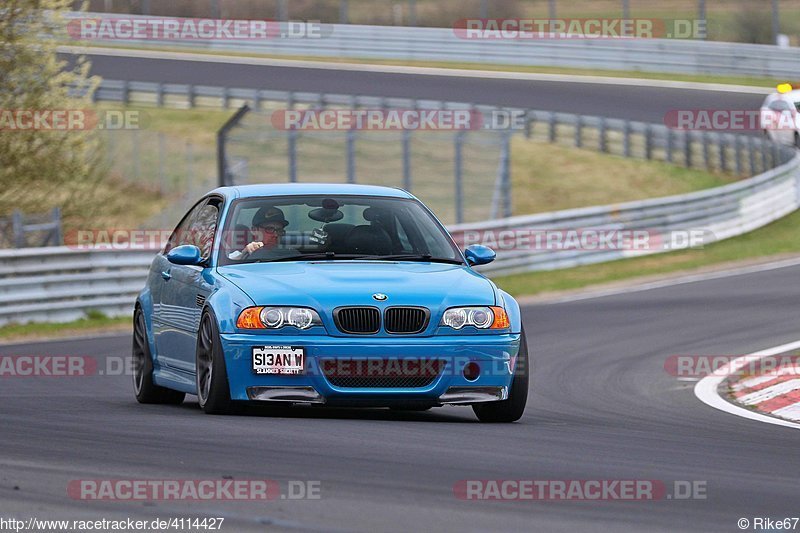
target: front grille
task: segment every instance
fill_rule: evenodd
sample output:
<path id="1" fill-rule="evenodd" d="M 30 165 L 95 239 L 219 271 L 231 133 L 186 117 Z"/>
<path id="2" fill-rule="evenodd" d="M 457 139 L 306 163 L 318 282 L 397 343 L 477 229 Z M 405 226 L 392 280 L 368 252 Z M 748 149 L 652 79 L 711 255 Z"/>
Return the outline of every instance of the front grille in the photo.
<path id="1" fill-rule="evenodd" d="M 385 330 L 389 333 L 402 334 L 411 334 L 421 332 L 427 324 L 428 316 L 427 310 L 423 308 L 413 307 L 392 307 L 385 310 L 384 323 Z"/>
<path id="2" fill-rule="evenodd" d="M 338 329 L 344 333 L 359 334 L 373 334 L 378 332 L 380 328 L 380 313 L 378 309 L 373 307 L 345 307 L 334 310 L 334 320 Z"/>
<path id="3" fill-rule="evenodd" d="M 323 374 L 331 385 L 338 388 L 383 388 L 387 389 L 404 388 L 422 388 L 430 386 L 437 378 L 445 367 L 447 362 L 440 360 L 365 360 L 327 360 L 322 362 L 321 367 Z"/>

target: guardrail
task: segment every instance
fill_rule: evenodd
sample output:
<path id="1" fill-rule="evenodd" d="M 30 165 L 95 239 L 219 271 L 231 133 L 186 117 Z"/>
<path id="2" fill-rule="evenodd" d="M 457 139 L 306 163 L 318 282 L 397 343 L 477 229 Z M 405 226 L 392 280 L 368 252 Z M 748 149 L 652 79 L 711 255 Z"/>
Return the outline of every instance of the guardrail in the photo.
<path id="1" fill-rule="evenodd" d="M 448 228 L 456 240 L 466 243 L 491 240 L 514 242 L 520 235 L 527 239 L 538 233 L 552 232 L 564 234 L 573 231 L 598 230 L 641 231 L 650 245 L 637 250 L 632 247 L 605 247 L 594 242 L 587 246 L 556 248 L 529 246 L 507 251 L 499 251 L 495 262 L 478 269 L 487 274 L 505 275 L 537 270 L 552 270 L 688 248 L 694 244 L 705 245 L 754 230 L 793 212 L 800 207 L 800 152 L 783 165 L 752 178 L 720 187 L 682 195 L 609 205 L 514 217 L 475 224 L 462 224 Z M 698 244 L 684 238 L 689 231 L 701 233 Z M 670 238 L 677 233 L 682 236 L 679 242 Z"/>
<path id="2" fill-rule="evenodd" d="M 63 246 L 9 250 L 0 250 L 0 325 L 11 323 L 69 321 L 83 317 L 87 311 L 96 310 L 110 316 L 124 315 L 131 312 L 135 296 L 143 287 L 149 266 L 156 252 L 152 250 L 111 251 L 105 250 L 78 250 Z"/>
<path id="3" fill-rule="evenodd" d="M 282 38 L 277 36 L 291 34 L 283 21 L 275 38 L 245 41 L 189 39 L 163 40 L 125 40 L 122 44 L 143 47 L 157 46 L 201 51 L 371 59 L 436 61 L 533 66 L 544 66 L 691 74 L 745 75 L 794 79 L 800 69 L 800 56 L 796 48 L 781 48 L 777 46 L 675 39 L 645 39 L 623 38 L 588 39 L 554 38 L 492 40 L 488 39 L 465 39 L 457 36 L 453 28 L 435 28 L 330 24 L 321 25 L 319 38 Z M 121 18 L 118 14 L 96 13 L 73 13 L 70 17 Z M 162 18 L 125 14 L 126 19 Z M 92 43 L 119 43 L 112 40 L 96 40 Z M 81 40 L 71 40 L 70 44 L 81 44 Z"/>
<path id="4" fill-rule="evenodd" d="M 788 214 L 800 207 L 800 155 L 796 154 L 786 163 L 752 178 L 721 187 L 688 194 L 606 206 L 592 207 L 501 219 L 474 224 L 465 224 L 448 227 L 457 240 L 463 242 L 469 233 L 498 235 L 505 231 L 574 230 L 589 229 L 644 230 L 666 234 L 673 230 L 703 230 L 706 244 L 751 231 Z M 148 267 L 155 250 L 112 251 L 92 250 L 74 250 L 66 247 L 0 250 L 0 325 L 12 322 L 47 321 L 66 321 L 82 317 L 88 310 L 97 310 L 109 315 L 123 315 L 131 312 L 135 296 L 144 284 Z M 565 268 L 669 250 L 534 250 L 499 251 L 496 261 L 479 269 L 487 274 L 502 275 L 534 270 Z M 686 248 L 690 242 L 670 249 Z M 781 153 L 787 155 L 792 151 L 781 148 Z"/>

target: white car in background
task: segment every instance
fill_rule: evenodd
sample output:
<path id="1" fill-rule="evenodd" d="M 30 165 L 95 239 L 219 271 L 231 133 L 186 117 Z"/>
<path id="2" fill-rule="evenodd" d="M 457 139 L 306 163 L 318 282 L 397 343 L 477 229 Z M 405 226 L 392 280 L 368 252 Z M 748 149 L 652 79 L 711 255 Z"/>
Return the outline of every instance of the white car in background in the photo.
<path id="1" fill-rule="evenodd" d="M 767 96 L 761 107 L 760 117 L 762 130 L 769 139 L 782 144 L 791 145 L 800 148 L 800 90 L 794 89 L 789 83 L 783 83 L 777 86 L 777 91 Z"/>

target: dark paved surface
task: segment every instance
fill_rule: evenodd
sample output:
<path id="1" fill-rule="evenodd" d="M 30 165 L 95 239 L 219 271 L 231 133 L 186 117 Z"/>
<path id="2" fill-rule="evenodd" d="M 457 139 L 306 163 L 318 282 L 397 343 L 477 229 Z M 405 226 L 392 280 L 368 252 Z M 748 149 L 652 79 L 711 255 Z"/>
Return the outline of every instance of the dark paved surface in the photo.
<path id="1" fill-rule="evenodd" d="M 387 73 L 377 73 L 290 67 L 264 66 L 138 58 L 111 57 L 91 54 L 92 72 L 106 78 L 141 81 L 154 81 L 236 87 L 401 97 L 411 97 L 498 105 L 515 106 L 661 123 L 667 111 L 681 109 L 758 109 L 764 97 L 760 95 L 702 91 L 698 90 L 541 81 L 484 79 Z"/>
<path id="2" fill-rule="evenodd" d="M 529 306 L 523 310 L 535 367 L 528 410 L 519 424 L 481 425 L 467 408 L 447 407 L 420 414 L 349 410 L 325 411 L 299 408 L 272 413 L 259 411 L 248 416 L 214 417 L 203 415 L 192 398 L 179 407 L 137 405 L 128 377 L 0 378 L 0 507 L 4 516 L 67 518 L 201 516 L 226 516 L 226 531 L 277 529 L 387 531 L 441 530 L 460 531 L 737 531 L 737 518 L 797 516 L 800 432 L 747 420 L 711 409 L 694 398 L 691 383 L 677 381 L 663 371 L 664 360 L 671 354 L 742 354 L 798 339 L 799 268 L 794 267 L 623 295 L 566 303 Z M 224 477 L 322 481 L 321 501 L 226 502 L 76 502 L 66 496 L 67 481 L 84 478 L 215 478 Z M 453 497 L 453 484 L 460 479 L 626 479 L 699 480 L 707 482 L 707 500 L 632 502 L 464 502 Z M 127 355 L 129 336 L 0 347 L 0 354 L 80 354 L 101 357 Z"/>

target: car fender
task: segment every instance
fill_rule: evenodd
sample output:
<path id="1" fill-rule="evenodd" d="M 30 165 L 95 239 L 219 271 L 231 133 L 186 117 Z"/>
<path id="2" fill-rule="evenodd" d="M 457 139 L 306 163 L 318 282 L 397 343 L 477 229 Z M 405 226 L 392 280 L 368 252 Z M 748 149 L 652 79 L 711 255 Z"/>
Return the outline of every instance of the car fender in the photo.
<path id="1" fill-rule="evenodd" d="M 206 302 L 206 307 L 210 307 L 213 316 L 216 318 L 220 334 L 229 333 L 234 333 L 236 330 L 236 320 L 243 309 L 255 305 L 255 303 L 244 291 L 234 284 L 228 281 L 222 276 L 216 275 L 216 281 L 220 287 L 212 293 L 208 298 Z"/>
<path id="2" fill-rule="evenodd" d="M 516 334 L 521 333 L 522 327 L 521 313 L 519 304 L 511 295 L 501 289 L 497 289 L 500 302 L 507 312 L 511 325 L 512 333 Z"/>

